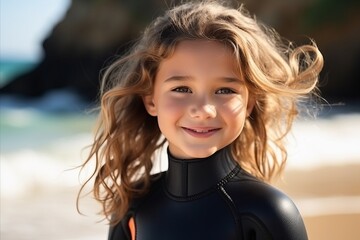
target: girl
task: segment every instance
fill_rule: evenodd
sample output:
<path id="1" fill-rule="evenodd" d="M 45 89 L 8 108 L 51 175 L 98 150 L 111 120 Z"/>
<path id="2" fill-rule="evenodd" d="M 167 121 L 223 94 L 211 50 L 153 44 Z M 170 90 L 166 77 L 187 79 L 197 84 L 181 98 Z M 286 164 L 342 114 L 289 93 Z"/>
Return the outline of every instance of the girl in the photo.
<path id="1" fill-rule="evenodd" d="M 129 54 L 112 64 L 104 74 L 101 95 L 101 108 L 97 130 L 90 154 L 84 166 L 96 159 L 96 167 L 93 174 L 95 198 L 101 202 L 104 214 L 111 223 L 109 239 L 155 240 L 164 239 L 308 239 L 301 216 L 292 201 L 285 195 L 265 182 L 280 173 L 286 160 L 286 152 L 283 141 L 297 113 L 297 101 L 315 90 L 319 73 L 323 64 L 322 55 L 314 44 L 294 48 L 283 45 L 274 31 L 261 25 L 242 8 L 238 10 L 229 8 L 215 2 L 185 3 L 168 11 L 165 15 L 156 19 L 145 31 L 142 37 Z M 154 153 L 167 145 L 169 170 L 152 175 Z"/>

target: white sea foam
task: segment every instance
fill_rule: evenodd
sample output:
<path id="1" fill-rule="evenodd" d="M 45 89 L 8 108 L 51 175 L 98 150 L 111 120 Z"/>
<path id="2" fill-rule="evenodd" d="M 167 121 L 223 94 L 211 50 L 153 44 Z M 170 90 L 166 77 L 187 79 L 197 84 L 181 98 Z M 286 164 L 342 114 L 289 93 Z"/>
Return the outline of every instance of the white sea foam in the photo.
<path id="1" fill-rule="evenodd" d="M 35 190 L 50 188 L 61 188 L 79 185 L 78 174 L 78 170 L 73 168 L 81 164 L 81 158 L 80 149 L 84 146 L 88 139 L 88 136 L 78 135 L 71 138 L 64 138 L 49 145 L 47 149 L 32 149 L 24 148 L 17 151 L 1 154 L 1 161 L 0 175 L 1 179 L 1 197 L 14 197 L 29 194 Z"/>
<path id="2" fill-rule="evenodd" d="M 360 114 L 347 114 L 345 115 L 339 115 L 331 118 L 327 118 L 309 121 L 298 121 L 295 125 L 289 137 L 289 142 L 288 146 L 289 152 L 288 168 L 312 168 L 329 165 L 360 164 Z"/>

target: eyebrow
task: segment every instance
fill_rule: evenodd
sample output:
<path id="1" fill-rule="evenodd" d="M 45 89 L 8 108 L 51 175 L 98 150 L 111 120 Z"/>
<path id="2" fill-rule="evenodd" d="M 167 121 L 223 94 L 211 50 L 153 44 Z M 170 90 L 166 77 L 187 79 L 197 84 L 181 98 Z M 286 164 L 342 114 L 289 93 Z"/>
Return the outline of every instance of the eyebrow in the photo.
<path id="1" fill-rule="evenodd" d="M 188 76 L 182 76 L 174 75 L 176 76 L 172 76 L 166 79 L 164 82 L 180 81 L 183 81 L 192 79 L 192 77 Z"/>
<path id="2" fill-rule="evenodd" d="M 191 80 L 194 79 L 190 76 L 184 75 L 185 76 L 179 75 L 174 75 L 176 76 L 172 76 L 166 79 L 164 82 L 181 81 Z M 218 79 L 224 81 L 222 82 L 235 83 L 243 83 L 243 81 L 235 77 L 220 77 L 216 79 Z"/>

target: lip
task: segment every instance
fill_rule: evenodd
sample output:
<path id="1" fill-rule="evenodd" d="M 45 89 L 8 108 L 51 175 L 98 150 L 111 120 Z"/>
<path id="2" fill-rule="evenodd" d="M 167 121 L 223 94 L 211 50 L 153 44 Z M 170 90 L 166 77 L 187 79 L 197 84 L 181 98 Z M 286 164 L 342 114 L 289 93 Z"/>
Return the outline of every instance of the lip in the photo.
<path id="1" fill-rule="evenodd" d="M 190 135 L 194 137 L 201 138 L 206 138 L 210 137 L 219 131 L 222 128 L 212 127 L 182 127 L 183 130 Z"/>

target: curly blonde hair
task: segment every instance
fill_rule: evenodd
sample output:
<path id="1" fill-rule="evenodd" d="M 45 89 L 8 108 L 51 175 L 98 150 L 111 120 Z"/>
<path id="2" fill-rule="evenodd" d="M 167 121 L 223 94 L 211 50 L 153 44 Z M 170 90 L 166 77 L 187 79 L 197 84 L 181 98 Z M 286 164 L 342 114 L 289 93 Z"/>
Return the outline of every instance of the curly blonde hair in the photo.
<path id="1" fill-rule="evenodd" d="M 295 47 L 281 39 L 274 30 L 261 24 L 242 7 L 235 9 L 227 7 L 219 3 L 206 1 L 195 3 L 185 3 L 166 12 L 164 16 L 158 17 L 144 32 L 142 37 L 126 56 L 119 59 L 110 66 L 103 75 L 100 112 L 94 140 L 89 156 L 83 166 L 87 165 L 95 159 L 96 165 L 92 175 L 85 184 L 94 179 L 93 191 L 95 198 L 103 205 L 103 214 L 114 224 L 121 220 L 128 208 L 131 200 L 144 194 L 149 189 L 154 152 L 166 143 L 159 129 L 156 118 L 149 115 L 145 109 L 142 97 L 152 93 L 155 78 L 161 61 L 171 56 L 180 41 L 203 39 L 220 42 L 231 49 L 240 75 L 244 78 L 251 97 L 256 101 L 251 115 L 247 118 L 243 132 L 231 145 L 233 157 L 243 168 L 258 178 L 267 181 L 280 173 L 284 166 L 287 157 L 284 145 L 284 137 L 289 131 L 298 112 L 298 102 L 315 91 L 318 77 L 323 65 L 323 58 L 314 42 L 308 45 Z"/>

